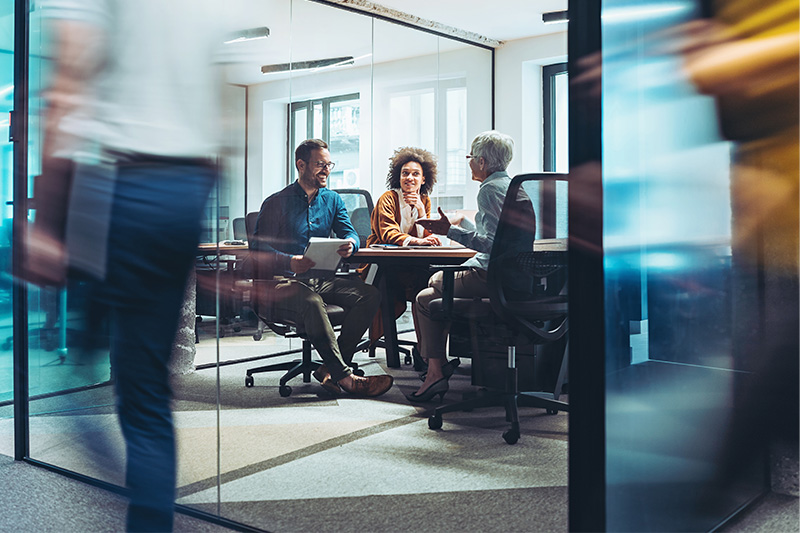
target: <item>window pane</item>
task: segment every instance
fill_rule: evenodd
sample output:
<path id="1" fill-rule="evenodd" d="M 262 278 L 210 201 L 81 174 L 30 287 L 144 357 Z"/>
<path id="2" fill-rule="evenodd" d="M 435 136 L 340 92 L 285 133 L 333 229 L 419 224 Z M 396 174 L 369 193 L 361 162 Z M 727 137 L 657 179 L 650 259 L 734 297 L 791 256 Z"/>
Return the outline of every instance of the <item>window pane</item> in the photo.
<path id="1" fill-rule="evenodd" d="M 293 140 L 294 140 L 293 147 L 295 148 L 304 140 L 308 138 L 307 124 L 308 116 L 308 111 L 307 107 L 302 107 L 302 108 L 295 110 L 293 120 L 293 128 L 294 133 Z M 293 159 L 292 155 L 291 159 Z"/>
<path id="2" fill-rule="evenodd" d="M 313 126 L 312 131 L 309 138 L 323 138 L 324 136 L 323 125 L 324 121 L 323 112 L 323 106 L 322 102 L 315 102 L 313 106 Z"/>
<path id="3" fill-rule="evenodd" d="M 330 134 L 329 143 L 331 155 L 337 165 L 329 178 L 329 188 L 362 188 L 359 177 L 359 136 L 360 104 L 358 99 L 353 99 L 334 102 L 330 104 L 329 130 Z"/>
<path id="4" fill-rule="evenodd" d="M 564 173 L 568 172 L 568 82 L 567 72 L 557 74 L 554 78 L 554 98 L 555 140 L 555 172 Z"/>
<path id="5" fill-rule="evenodd" d="M 392 147 L 411 146 L 420 147 L 435 153 L 435 120 L 434 89 L 401 95 L 393 95 L 390 100 L 391 131 L 390 135 Z"/>
<path id="6" fill-rule="evenodd" d="M 447 114 L 446 119 L 447 137 L 446 141 L 447 147 L 447 190 L 453 192 L 456 186 L 465 185 L 468 172 L 466 156 L 468 151 L 467 146 L 467 90 L 463 87 L 447 90 L 446 97 Z"/>

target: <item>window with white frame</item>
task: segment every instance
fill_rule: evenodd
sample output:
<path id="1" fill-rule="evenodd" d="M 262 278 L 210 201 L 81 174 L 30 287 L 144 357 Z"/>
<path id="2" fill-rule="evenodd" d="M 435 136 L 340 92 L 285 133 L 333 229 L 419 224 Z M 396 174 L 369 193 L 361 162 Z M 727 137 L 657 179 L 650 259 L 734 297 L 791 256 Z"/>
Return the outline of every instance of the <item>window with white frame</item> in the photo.
<path id="1" fill-rule="evenodd" d="M 362 188 L 359 170 L 360 124 L 360 98 L 358 93 L 310 100 L 290 104 L 290 137 L 292 144 L 289 155 L 287 183 L 291 182 L 294 170 L 294 151 L 301 142 L 311 138 L 320 138 L 328 143 L 332 158 L 336 165 L 329 177 L 328 187 L 332 189 L 347 188 Z"/>

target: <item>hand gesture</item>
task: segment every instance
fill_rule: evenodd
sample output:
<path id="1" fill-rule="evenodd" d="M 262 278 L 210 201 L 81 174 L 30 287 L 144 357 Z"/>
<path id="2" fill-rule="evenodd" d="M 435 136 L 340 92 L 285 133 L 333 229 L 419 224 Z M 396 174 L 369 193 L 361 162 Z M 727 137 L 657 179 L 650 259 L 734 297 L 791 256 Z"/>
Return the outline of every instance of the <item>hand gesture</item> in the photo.
<path id="1" fill-rule="evenodd" d="M 302 274 L 306 272 L 312 268 L 316 263 L 310 259 L 302 255 L 296 255 L 291 257 L 290 263 L 290 267 L 291 271 L 297 274 Z"/>
<path id="2" fill-rule="evenodd" d="M 419 219 L 416 223 L 431 232 L 440 235 L 446 235 L 451 225 L 449 220 L 441 208 L 440 206 L 438 210 L 440 217 L 439 219 Z"/>

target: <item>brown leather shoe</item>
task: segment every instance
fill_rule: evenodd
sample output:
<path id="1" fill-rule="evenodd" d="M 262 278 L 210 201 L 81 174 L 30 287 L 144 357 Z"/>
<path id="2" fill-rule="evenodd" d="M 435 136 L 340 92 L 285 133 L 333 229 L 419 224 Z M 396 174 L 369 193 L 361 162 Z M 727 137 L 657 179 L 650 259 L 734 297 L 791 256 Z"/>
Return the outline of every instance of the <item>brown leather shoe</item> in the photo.
<path id="1" fill-rule="evenodd" d="M 393 377 L 389 375 L 383 375 L 362 377 L 351 374 L 353 380 L 350 388 L 340 381 L 339 386 L 351 396 L 360 397 L 377 397 L 387 392 L 391 387 L 393 383 Z"/>
<path id="2" fill-rule="evenodd" d="M 332 394 L 337 395 L 341 394 L 342 390 L 336 382 L 332 380 L 330 374 L 325 365 L 320 365 L 312 374 L 320 383 L 322 387 Z"/>

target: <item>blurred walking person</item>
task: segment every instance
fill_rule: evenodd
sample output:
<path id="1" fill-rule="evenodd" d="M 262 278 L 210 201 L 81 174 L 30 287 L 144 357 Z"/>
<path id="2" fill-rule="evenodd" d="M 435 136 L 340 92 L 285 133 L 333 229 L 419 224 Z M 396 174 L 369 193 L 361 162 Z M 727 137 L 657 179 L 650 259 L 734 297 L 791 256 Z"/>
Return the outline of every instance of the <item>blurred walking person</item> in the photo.
<path id="1" fill-rule="evenodd" d="M 176 477 L 176 447 L 170 402 L 169 361 L 188 275 L 192 268 L 201 229 L 202 214 L 217 176 L 220 84 L 212 65 L 216 48 L 225 40 L 219 12 L 226 5 L 208 0 L 46 0 L 42 9 L 52 37 L 53 78 L 46 96 L 45 135 L 43 165 L 45 174 L 53 168 L 52 161 L 71 161 L 74 165 L 73 201 L 81 204 L 67 213 L 66 245 L 47 241 L 48 235 L 33 230 L 27 243 L 29 265 L 38 265 L 38 277 L 61 281 L 66 265 L 89 283 L 92 302 L 106 307 L 111 325 L 111 358 L 119 418 L 127 451 L 126 484 L 131 494 L 126 527 L 131 531 L 170 531 L 172 527 Z M 54 191 L 40 188 L 42 199 L 39 209 L 59 203 Z M 37 251 L 48 250 L 46 261 L 37 261 Z"/>

